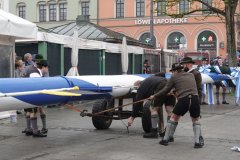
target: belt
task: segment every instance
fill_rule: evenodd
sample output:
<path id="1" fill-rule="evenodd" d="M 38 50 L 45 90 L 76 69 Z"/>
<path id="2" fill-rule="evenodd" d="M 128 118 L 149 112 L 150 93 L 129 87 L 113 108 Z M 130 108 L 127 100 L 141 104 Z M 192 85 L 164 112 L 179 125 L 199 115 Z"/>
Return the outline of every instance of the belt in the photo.
<path id="1" fill-rule="evenodd" d="M 191 106 L 192 101 L 192 97 L 195 95 L 190 94 L 189 96 L 188 94 L 189 101 L 190 99 L 189 106 L 189 111 Z"/>
<path id="2" fill-rule="evenodd" d="M 199 96 L 196 94 L 189 94 L 188 97 L 189 98 L 191 99 L 193 96 Z"/>

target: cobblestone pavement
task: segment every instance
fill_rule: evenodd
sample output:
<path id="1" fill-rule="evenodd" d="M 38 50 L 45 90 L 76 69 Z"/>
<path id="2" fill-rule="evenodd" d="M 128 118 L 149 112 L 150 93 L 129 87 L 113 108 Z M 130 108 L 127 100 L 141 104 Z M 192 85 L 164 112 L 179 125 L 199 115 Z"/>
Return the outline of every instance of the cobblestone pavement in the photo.
<path id="1" fill-rule="evenodd" d="M 62 106 L 54 108 L 47 108 L 47 121 L 49 132 L 47 138 L 39 138 L 27 137 L 20 132 L 25 128 L 25 123 L 23 115 L 18 115 L 18 123 L 10 123 L 9 119 L 0 120 L 0 160 L 89 160 L 162 160 L 172 160 L 176 159 L 181 160 L 191 159 L 198 160 L 238 160 L 240 157 L 240 153 L 229 150 L 231 147 L 236 145 L 240 146 L 240 129 L 239 125 L 240 117 L 240 107 L 234 105 L 232 96 L 227 98 L 231 101 L 231 105 L 207 106 L 202 106 L 202 117 L 201 121 L 203 134 L 205 139 L 205 146 L 201 149 L 193 149 L 193 134 L 191 121 L 188 115 L 182 118 L 176 131 L 175 136 L 175 142 L 167 146 L 160 146 L 158 143 L 160 139 L 143 139 L 142 134 L 141 121 L 139 117 L 130 129 L 128 134 L 126 128 L 123 124 L 127 121 L 113 121 L 110 129 L 102 131 L 94 128 L 90 118 L 86 117 L 82 118 L 79 114 Z M 83 105 L 86 106 L 91 110 L 91 105 Z"/>

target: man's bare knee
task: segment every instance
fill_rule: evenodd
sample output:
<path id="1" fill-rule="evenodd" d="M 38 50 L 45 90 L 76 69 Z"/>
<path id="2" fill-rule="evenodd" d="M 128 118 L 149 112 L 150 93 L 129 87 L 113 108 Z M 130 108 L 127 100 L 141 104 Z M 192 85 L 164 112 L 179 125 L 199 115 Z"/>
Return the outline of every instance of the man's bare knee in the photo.
<path id="1" fill-rule="evenodd" d="M 198 123 L 200 123 L 199 119 L 201 118 L 197 117 L 198 118 L 191 117 L 192 121 L 193 124 Z"/>
<path id="2" fill-rule="evenodd" d="M 171 106 L 167 106 L 165 107 L 167 114 L 167 116 L 171 116 L 172 115 L 173 107 Z"/>
<path id="3" fill-rule="evenodd" d="M 36 118 L 37 117 L 37 113 L 31 113 L 30 116 L 30 118 Z"/>
<path id="4" fill-rule="evenodd" d="M 159 107 L 150 107 L 151 116 L 152 115 L 158 114 Z"/>
<path id="5" fill-rule="evenodd" d="M 175 115 L 177 114 L 172 114 L 170 120 L 176 122 L 178 122 L 181 116 Z"/>

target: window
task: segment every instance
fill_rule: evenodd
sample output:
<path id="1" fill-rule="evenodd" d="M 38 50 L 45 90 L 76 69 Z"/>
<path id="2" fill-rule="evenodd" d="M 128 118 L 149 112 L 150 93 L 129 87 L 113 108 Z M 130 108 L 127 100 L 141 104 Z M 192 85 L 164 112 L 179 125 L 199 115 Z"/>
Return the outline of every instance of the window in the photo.
<path id="1" fill-rule="evenodd" d="M 116 0 L 116 18 L 123 18 L 124 16 L 124 0 Z"/>
<path id="2" fill-rule="evenodd" d="M 204 31 L 200 33 L 197 39 L 197 49 L 200 50 L 206 51 L 206 50 L 210 51 L 212 50 L 216 51 L 217 49 L 217 38 L 215 34 L 216 33 L 214 33 L 211 31 L 207 31 L 209 30 L 205 31 Z"/>
<path id="3" fill-rule="evenodd" d="M 137 17 L 141 17 L 145 16 L 145 0 L 136 0 L 136 15 Z"/>
<path id="4" fill-rule="evenodd" d="M 57 15 L 56 8 L 56 4 L 49 4 L 49 21 L 56 21 L 56 16 L 57 18 L 56 13 Z"/>
<path id="5" fill-rule="evenodd" d="M 188 13 L 189 11 L 189 1 L 187 0 L 180 0 L 179 3 L 179 12 L 180 14 L 184 13 Z"/>
<path id="6" fill-rule="evenodd" d="M 26 18 L 26 5 L 23 3 L 19 3 L 21 4 L 18 4 L 17 8 L 18 6 L 18 16 L 24 19 Z"/>
<path id="7" fill-rule="evenodd" d="M 141 41 L 143 43 L 147 44 L 151 44 L 150 33 L 148 32 L 146 33 L 144 33 L 140 36 L 139 41 Z M 156 38 L 154 35 L 153 39 L 153 43 L 155 49 L 156 47 Z"/>
<path id="8" fill-rule="evenodd" d="M 166 15 L 166 1 L 164 0 L 160 0 L 162 1 L 158 1 L 157 4 L 157 16 L 164 15 Z"/>
<path id="9" fill-rule="evenodd" d="M 89 15 L 89 2 L 83 2 L 81 3 L 82 9 L 82 15 Z"/>
<path id="10" fill-rule="evenodd" d="M 60 3 L 59 6 L 59 20 L 62 21 L 67 20 L 67 4 L 65 3 Z"/>
<path id="11" fill-rule="evenodd" d="M 180 46 L 178 45 L 183 44 L 180 42 L 184 40 L 182 39 L 185 39 L 184 35 L 182 33 L 178 32 L 174 32 L 170 34 L 167 39 L 167 49 L 174 49 L 176 50 L 180 48 Z"/>
<path id="12" fill-rule="evenodd" d="M 46 22 L 46 10 L 47 12 L 46 8 L 46 4 L 39 4 L 39 21 L 42 22 Z"/>
<path id="13" fill-rule="evenodd" d="M 203 0 L 203 2 L 207 3 L 209 6 L 212 6 L 212 0 Z M 202 9 L 205 10 L 209 9 L 206 5 L 202 4 Z M 203 11 L 203 14 L 207 14 L 211 12 L 212 11 Z"/>

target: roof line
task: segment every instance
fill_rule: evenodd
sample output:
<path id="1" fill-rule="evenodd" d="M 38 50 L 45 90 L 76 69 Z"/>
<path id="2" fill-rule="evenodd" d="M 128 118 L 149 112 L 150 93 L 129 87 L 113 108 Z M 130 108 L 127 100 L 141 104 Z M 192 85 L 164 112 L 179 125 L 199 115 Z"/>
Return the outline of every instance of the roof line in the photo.
<path id="1" fill-rule="evenodd" d="M 80 36 L 84 34 L 86 30 L 88 30 L 90 26 L 85 25 L 84 24 L 82 28 L 86 26 L 88 27 L 84 30 L 85 31 L 80 34 L 78 35 Z"/>
<path id="2" fill-rule="evenodd" d="M 76 24 L 71 28 L 69 29 L 65 32 L 62 34 L 65 34 L 77 26 L 77 24 Z"/>
<path id="3" fill-rule="evenodd" d="M 64 27 L 58 31 L 59 33 L 61 31 L 65 28 L 72 23 L 76 23 L 75 22 L 72 22 L 68 23 L 58 26 L 50 28 L 48 30 L 52 29 L 53 30 L 60 27 L 64 26 L 66 27 Z M 53 32 L 56 33 L 57 33 L 57 32 Z"/>
<path id="4" fill-rule="evenodd" d="M 98 29 L 94 28 L 96 29 L 92 31 L 88 36 L 89 37 Z"/>

